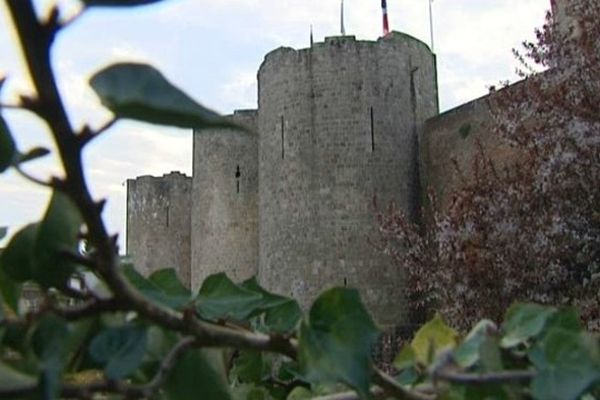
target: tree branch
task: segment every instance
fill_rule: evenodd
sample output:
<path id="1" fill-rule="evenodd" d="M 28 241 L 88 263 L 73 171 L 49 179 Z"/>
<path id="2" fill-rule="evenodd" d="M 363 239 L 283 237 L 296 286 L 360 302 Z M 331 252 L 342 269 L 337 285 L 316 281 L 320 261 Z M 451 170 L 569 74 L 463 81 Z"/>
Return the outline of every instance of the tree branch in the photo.
<path id="1" fill-rule="evenodd" d="M 152 379 L 147 383 L 140 385 L 133 385 L 118 381 L 105 381 L 95 382 L 88 384 L 62 384 L 61 397 L 70 398 L 89 398 L 92 394 L 99 393 L 105 393 L 120 394 L 130 398 L 150 398 L 165 382 L 170 372 L 184 352 L 194 345 L 196 339 L 192 337 L 185 337 L 178 342 L 169 352 L 163 360 L 158 370 Z M 20 397 L 35 394 L 38 389 L 38 384 L 14 388 L 4 388 L 0 387 L 0 397 L 5 398 Z"/>
<path id="2" fill-rule="evenodd" d="M 396 380 L 378 368 L 375 368 L 375 375 L 374 379 L 375 383 L 385 390 L 386 394 L 394 397 L 400 400 L 434 400 L 436 396 L 432 396 L 414 391 L 410 391 L 401 386 Z"/>
<path id="3" fill-rule="evenodd" d="M 538 372 L 530 370 L 516 370 L 514 371 L 502 371 L 486 374 L 473 374 L 444 371 L 435 372 L 434 379 L 442 380 L 453 383 L 465 385 L 480 385 L 499 384 L 521 382 L 527 382 L 532 380 Z"/>
<path id="4" fill-rule="evenodd" d="M 338 393 L 330 395 L 315 397 L 311 400 L 360 400 L 360 396 L 354 391 L 349 391 L 347 392 Z M 374 387 L 369 391 L 374 399 L 386 399 L 387 395 L 386 391 L 379 387 Z"/>

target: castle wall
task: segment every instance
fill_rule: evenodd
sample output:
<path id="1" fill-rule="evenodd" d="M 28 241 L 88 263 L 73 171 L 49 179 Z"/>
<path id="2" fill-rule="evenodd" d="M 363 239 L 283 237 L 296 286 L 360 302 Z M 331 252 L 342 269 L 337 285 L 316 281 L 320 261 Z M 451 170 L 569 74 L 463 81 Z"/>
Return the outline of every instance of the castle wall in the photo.
<path id="1" fill-rule="evenodd" d="M 437 113 L 437 94 L 434 57 L 426 45 L 412 37 L 396 33 L 375 42 L 357 41 L 352 37 L 329 38 L 309 49 L 297 51 L 282 47 L 267 55 L 259 71 L 259 216 L 260 253 L 259 274 L 260 282 L 269 289 L 298 299 L 306 307 L 327 287 L 345 285 L 359 288 L 367 305 L 380 323 L 400 323 L 404 315 L 403 298 L 403 277 L 387 257 L 369 245 L 367 237 L 376 234 L 373 207 L 374 196 L 381 205 L 393 201 L 411 215 L 416 215 L 419 205 L 417 134 L 425 120 Z"/>
<path id="2" fill-rule="evenodd" d="M 146 275 L 163 268 L 175 268 L 181 280 L 188 286 L 190 279 L 190 224 L 191 178 L 178 172 L 172 172 L 162 177 L 143 176 L 136 179 L 127 180 L 127 225 L 126 252 L 132 257 L 136 269 Z"/>
<path id="3" fill-rule="evenodd" d="M 191 219 L 192 229 L 192 287 L 198 288 L 206 276 L 214 273 L 226 271 L 231 279 L 242 281 L 256 274 L 258 262 L 258 165 L 257 112 L 254 110 L 237 111 L 228 117 L 234 122 L 249 129 L 252 133 L 229 130 L 202 130 L 194 134 L 193 180 L 192 198 L 193 204 Z"/>
<path id="4" fill-rule="evenodd" d="M 429 189 L 435 195 L 437 211 L 443 212 L 453 205 L 454 194 L 467 184 L 472 183 L 474 178 L 474 161 L 480 151 L 479 146 L 484 149 L 486 155 L 499 170 L 515 161 L 519 156 L 516 149 L 509 144 L 495 129 L 494 120 L 490 106 L 490 96 L 484 96 L 432 118 L 426 121 L 421 138 L 421 172 L 423 191 L 424 195 Z M 516 85 L 502 90 L 499 94 L 516 89 Z"/>

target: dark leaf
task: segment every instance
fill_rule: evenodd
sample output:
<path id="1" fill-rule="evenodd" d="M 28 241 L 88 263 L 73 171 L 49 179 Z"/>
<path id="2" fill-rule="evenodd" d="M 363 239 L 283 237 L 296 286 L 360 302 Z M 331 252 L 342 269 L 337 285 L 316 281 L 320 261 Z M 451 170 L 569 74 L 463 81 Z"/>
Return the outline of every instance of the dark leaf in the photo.
<path id="1" fill-rule="evenodd" d="M 185 297 L 189 299 L 191 295 L 190 291 L 184 286 L 178 277 L 176 271 L 172 268 L 164 269 L 153 272 L 149 277 L 149 281 L 153 283 L 163 292 L 169 295 Z"/>
<path id="2" fill-rule="evenodd" d="M 257 310 L 259 310 L 264 297 L 260 294 L 242 287 L 234 283 L 223 273 L 219 273 L 208 277 L 203 283 L 195 302 L 197 311 L 200 317 L 208 320 L 231 319 L 241 321 L 246 319 L 250 316 Z"/>
<path id="3" fill-rule="evenodd" d="M 181 284 L 174 270 L 164 270 L 155 272 L 151 278 L 147 279 L 137 272 L 131 264 L 125 264 L 122 271 L 130 283 L 149 299 L 164 306 L 175 309 L 181 309 L 191 301 L 191 295 L 187 289 Z"/>
<path id="4" fill-rule="evenodd" d="M 58 191 L 54 191 L 44 218 L 39 227 L 34 249 L 34 280 L 44 287 L 54 287 L 61 288 L 65 286 L 75 271 L 76 264 L 66 259 L 61 252 L 71 252 L 76 253 L 78 250 L 79 234 L 82 224 L 82 220 L 77 208 L 66 195 Z"/>
<path id="5" fill-rule="evenodd" d="M 86 6 L 101 6 L 120 7 L 124 7 L 139 6 L 146 5 L 159 2 L 164 0 L 82 0 Z"/>
<path id="6" fill-rule="evenodd" d="M 5 171 L 13 162 L 15 157 L 16 149 L 14 141 L 10 132 L 9 128 L 4 119 L 0 114 L 0 173 Z"/>
<path id="7" fill-rule="evenodd" d="M 8 228 L 6 227 L 0 227 L 0 240 L 2 240 L 5 236 L 6 238 L 6 236 L 8 232 Z"/>
<path id="8" fill-rule="evenodd" d="M 249 383 L 252 382 L 258 383 L 266 376 L 268 376 L 270 372 L 269 364 L 262 353 L 258 351 L 248 350 L 242 350 L 236 360 L 233 371 L 240 381 Z"/>
<path id="9" fill-rule="evenodd" d="M 19 282 L 29 281 L 33 279 L 35 269 L 33 255 L 35 242 L 40 224 L 30 224 L 23 228 L 15 234 L 9 242 L 7 247 L 0 256 L 0 266 L 8 278 Z"/>
<path id="10" fill-rule="evenodd" d="M 169 375 L 163 390 L 166 400 L 188 400 L 195 395 L 201 395 L 202 400 L 232 400 L 232 396 L 227 378 L 222 352 L 218 350 L 213 350 L 204 349 L 200 350 L 187 351 L 177 363 Z"/>
<path id="11" fill-rule="evenodd" d="M 67 346 L 69 339 L 69 331 L 65 321 L 51 314 L 46 314 L 39 323 L 34 333 L 32 340 L 32 344 L 34 351 L 40 362 L 39 366 L 41 370 L 40 385 L 39 389 L 42 399 L 53 399 L 57 398 L 60 390 L 60 380 L 66 357 Z"/>
<path id="12" fill-rule="evenodd" d="M 302 316 L 302 312 L 297 302 L 293 299 L 278 295 L 273 294 L 267 291 L 258 284 L 254 276 L 240 285 L 245 288 L 253 291 L 261 295 L 262 299 L 259 306 L 256 307 L 255 315 L 265 313 L 264 321 L 266 329 L 272 332 L 286 333 L 295 329 Z"/>
<path id="13" fill-rule="evenodd" d="M 21 292 L 21 285 L 20 283 L 9 278 L 4 269 L 1 265 L 1 259 L 0 261 L 0 293 L 3 301 L 5 305 L 9 307 L 14 313 L 14 314 L 18 314 L 19 301 Z"/>
<path id="14" fill-rule="evenodd" d="M 535 399 L 542 400 L 576 400 L 589 388 L 594 384 L 600 382 L 600 357 L 597 339 L 583 332 L 575 332 L 571 330 L 557 328 L 548 332 L 540 342 L 530 353 L 530 359 L 539 372 L 532 383 L 532 394 Z"/>
<path id="15" fill-rule="evenodd" d="M 284 333 L 292 331 L 295 329 L 302 317 L 302 311 L 296 301 L 290 299 L 284 303 L 272 308 L 268 309 L 265 315 L 264 323 L 269 330 L 273 332 Z"/>
<path id="16" fill-rule="evenodd" d="M 17 391 L 17 390 L 29 388 L 34 385 L 37 385 L 37 381 L 36 377 L 31 376 L 17 370 L 7 365 L 0 361 L 0 387 L 7 391 L 12 390 Z"/>
<path id="17" fill-rule="evenodd" d="M 262 297 L 259 308 L 261 312 L 273 307 L 276 307 L 285 303 L 290 299 L 283 296 L 273 294 L 269 292 L 260 286 L 257 281 L 255 277 L 253 277 L 243 282 L 240 286 L 251 291 L 253 291 L 261 295 Z"/>
<path id="18" fill-rule="evenodd" d="M 90 81 L 92 87 L 100 98 L 103 104 L 114 113 L 116 117 L 137 120 L 155 124 L 189 128 L 234 127 L 231 123 L 223 119 L 216 113 L 200 105 L 179 89 L 171 84 L 160 72 L 150 65 L 131 63 L 121 63 L 109 66 L 95 74 Z"/>
<path id="19" fill-rule="evenodd" d="M 104 371 L 107 378 L 116 380 L 125 378 L 137 369 L 141 363 L 146 349 L 146 330 L 138 327 L 130 326 L 122 326 L 124 327 L 111 328 L 104 331 L 94 338 L 90 345 L 90 354 L 95 361 L 104 365 Z"/>
<path id="20" fill-rule="evenodd" d="M 341 382 L 353 388 L 363 397 L 368 397 L 369 392 L 371 369 L 371 351 L 379 333 L 370 316 L 361 301 L 358 293 L 355 289 L 335 288 L 324 292 L 315 302 L 311 308 L 308 318 L 301 322 L 298 355 L 300 364 L 306 378 L 314 382 Z"/>

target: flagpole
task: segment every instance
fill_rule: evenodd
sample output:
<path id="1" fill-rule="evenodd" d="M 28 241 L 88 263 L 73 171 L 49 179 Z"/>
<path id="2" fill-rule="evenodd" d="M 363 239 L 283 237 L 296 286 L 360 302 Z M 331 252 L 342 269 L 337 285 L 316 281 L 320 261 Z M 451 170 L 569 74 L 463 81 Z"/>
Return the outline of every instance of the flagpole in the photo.
<path id="1" fill-rule="evenodd" d="M 345 36 L 346 32 L 345 33 L 344 15 L 344 0 L 341 0 L 341 12 L 340 16 L 341 26 L 341 35 L 344 36 Z"/>
<path id="2" fill-rule="evenodd" d="M 434 41 L 434 32 L 433 19 L 433 15 L 432 6 L 433 0 L 429 0 L 429 11 L 430 29 L 431 52 L 435 52 Z"/>

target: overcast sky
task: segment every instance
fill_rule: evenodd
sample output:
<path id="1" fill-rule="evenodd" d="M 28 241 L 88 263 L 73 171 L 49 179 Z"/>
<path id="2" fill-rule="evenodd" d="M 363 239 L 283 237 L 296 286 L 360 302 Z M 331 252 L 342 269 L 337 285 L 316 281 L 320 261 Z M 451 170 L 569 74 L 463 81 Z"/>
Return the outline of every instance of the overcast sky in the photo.
<path id="1" fill-rule="evenodd" d="M 111 118 L 87 86 L 87 79 L 96 70 L 114 61 L 150 61 L 172 81 L 200 102 L 222 113 L 230 113 L 235 109 L 256 107 L 256 72 L 266 52 L 281 46 L 308 47 L 311 23 L 316 41 L 340 33 L 340 0 L 165 0 L 161 4 L 127 10 L 94 10 L 87 13 L 58 37 L 54 50 L 53 61 L 70 115 L 77 127 L 87 121 L 96 126 Z M 446 110 L 485 94 L 488 86 L 503 80 L 514 80 L 515 62 L 510 50 L 533 36 L 533 28 L 542 24 L 550 0 L 434 0 L 433 7 L 441 107 Z M 191 174 L 192 132 L 131 122 L 120 122 L 85 152 L 85 165 L 95 196 L 109 198 L 105 216 L 111 231 L 123 233 L 125 217 L 125 180 L 144 174 L 159 175 L 175 170 Z M 22 225 L 41 218 L 48 198 L 47 193 L 12 173 L 0 176 L 0 226 L 9 226 L 11 234 Z M 0 2 L 0 74 L 9 77 L 0 99 L 4 103 L 14 103 L 19 93 L 32 92 L 5 4 Z M 430 44 L 428 0 L 388 0 L 389 17 L 392 29 L 410 34 Z M 345 0 L 346 32 L 360 39 L 375 40 L 381 33 L 380 0 Z M 10 124 L 20 149 L 41 145 L 52 146 L 43 124 L 27 113 L 6 110 L 3 114 Z M 27 171 L 41 178 L 59 170 L 52 159 L 29 164 Z M 45 14 L 50 4 L 59 3 L 67 16 L 78 8 L 78 1 L 38 0 L 36 4 L 40 13 Z"/>

